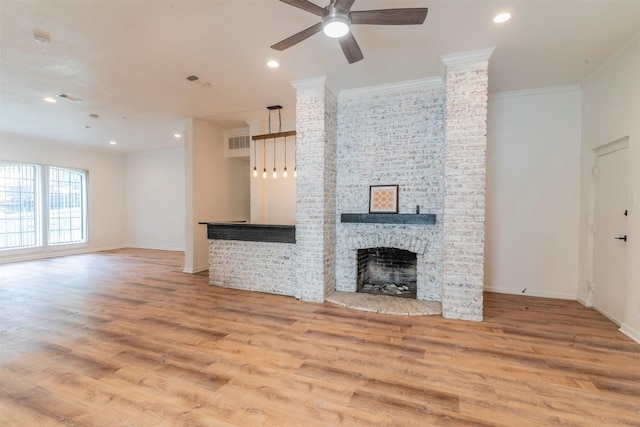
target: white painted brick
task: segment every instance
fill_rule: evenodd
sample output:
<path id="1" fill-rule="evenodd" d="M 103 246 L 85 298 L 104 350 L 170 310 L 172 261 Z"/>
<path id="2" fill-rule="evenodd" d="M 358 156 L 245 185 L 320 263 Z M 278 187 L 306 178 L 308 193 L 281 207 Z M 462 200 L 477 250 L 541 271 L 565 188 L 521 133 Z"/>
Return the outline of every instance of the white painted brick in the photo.
<path id="1" fill-rule="evenodd" d="M 443 264 L 442 303 L 443 317 L 478 321 L 482 321 L 482 304 L 484 253 L 484 225 L 486 154 L 486 131 L 488 64 L 487 60 L 448 67 L 446 75 L 446 121 L 444 163 Z"/>

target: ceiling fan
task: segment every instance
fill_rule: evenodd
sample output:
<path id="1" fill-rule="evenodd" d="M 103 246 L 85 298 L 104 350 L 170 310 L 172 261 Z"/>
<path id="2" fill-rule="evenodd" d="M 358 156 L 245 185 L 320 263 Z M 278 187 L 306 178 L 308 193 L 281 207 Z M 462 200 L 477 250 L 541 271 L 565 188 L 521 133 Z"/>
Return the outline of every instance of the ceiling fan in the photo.
<path id="1" fill-rule="evenodd" d="M 363 59 L 363 54 L 350 29 L 350 25 L 363 24 L 386 25 L 419 25 L 425 21 L 428 8 L 409 8 L 374 10 L 358 11 L 350 11 L 355 0 L 332 0 L 328 6 L 323 8 L 307 0 L 279 0 L 283 2 L 322 17 L 320 22 L 271 46 L 275 50 L 282 51 L 299 43 L 322 30 L 329 37 L 338 38 L 341 47 L 349 63 L 354 63 Z"/>

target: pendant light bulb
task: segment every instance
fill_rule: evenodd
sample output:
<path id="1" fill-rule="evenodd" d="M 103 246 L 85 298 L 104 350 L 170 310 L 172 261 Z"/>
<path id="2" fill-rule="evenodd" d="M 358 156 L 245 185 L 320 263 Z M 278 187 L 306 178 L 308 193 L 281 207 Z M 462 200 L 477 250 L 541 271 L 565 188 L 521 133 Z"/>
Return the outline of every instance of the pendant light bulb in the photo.
<path id="1" fill-rule="evenodd" d="M 287 178 L 288 176 L 288 174 L 286 166 L 284 168 L 283 174 L 283 178 Z"/>
<path id="2" fill-rule="evenodd" d="M 253 173 L 253 177 L 257 177 L 258 173 L 257 172 L 257 168 L 258 167 L 254 166 Z"/>
<path id="3" fill-rule="evenodd" d="M 297 168 L 298 167 L 294 168 L 294 177 L 297 178 Z"/>
<path id="4" fill-rule="evenodd" d="M 266 167 L 263 171 L 262 177 L 265 179 L 266 179 L 267 175 Z"/>
<path id="5" fill-rule="evenodd" d="M 272 176 L 275 180 L 277 177 L 277 172 L 275 167 L 274 167 Z"/>

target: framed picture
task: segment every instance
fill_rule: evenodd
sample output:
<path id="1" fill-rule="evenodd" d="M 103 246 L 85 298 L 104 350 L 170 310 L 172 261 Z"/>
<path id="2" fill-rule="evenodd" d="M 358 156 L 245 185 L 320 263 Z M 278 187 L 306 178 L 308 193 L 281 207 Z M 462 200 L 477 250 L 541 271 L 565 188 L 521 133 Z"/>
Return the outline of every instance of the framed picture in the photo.
<path id="1" fill-rule="evenodd" d="M 370 192 L 369 213 L 398 213 L 398 185 L 372 185 L 370 188 Z"/>

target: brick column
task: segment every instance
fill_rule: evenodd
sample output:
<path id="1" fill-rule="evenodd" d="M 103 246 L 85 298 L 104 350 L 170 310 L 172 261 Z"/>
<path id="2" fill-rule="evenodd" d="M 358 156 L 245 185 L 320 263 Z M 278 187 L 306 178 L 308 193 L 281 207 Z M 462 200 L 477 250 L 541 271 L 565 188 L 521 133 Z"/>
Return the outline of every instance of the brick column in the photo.
<path id="1" fill-rule="evenodd" d="M 442 306 L 443 317 L 464 320 L 483 321 L 484 241 L 486 153 L 486 144 L 488 84 L 488 61 L 494 49 L 494 48 L 446 56 L 441 57 L 445 67 L 446 100 L 445 121 L 444 198 L 443 231 L 443 273 Z"/>
<path id="2" fill-rule="evenodd" d="M 292 83 L 297 92 L 296 115 L 296 159 L 297 173 L 296 196 L 296 281 L 299 288 L 297 297 L 306 301 L 323 302 L 326 296 L 335 290 L 336 224 L 336 162 L 337 132 L 337 97 L 325 86 L 325 77 L 298 81 Z"/>

